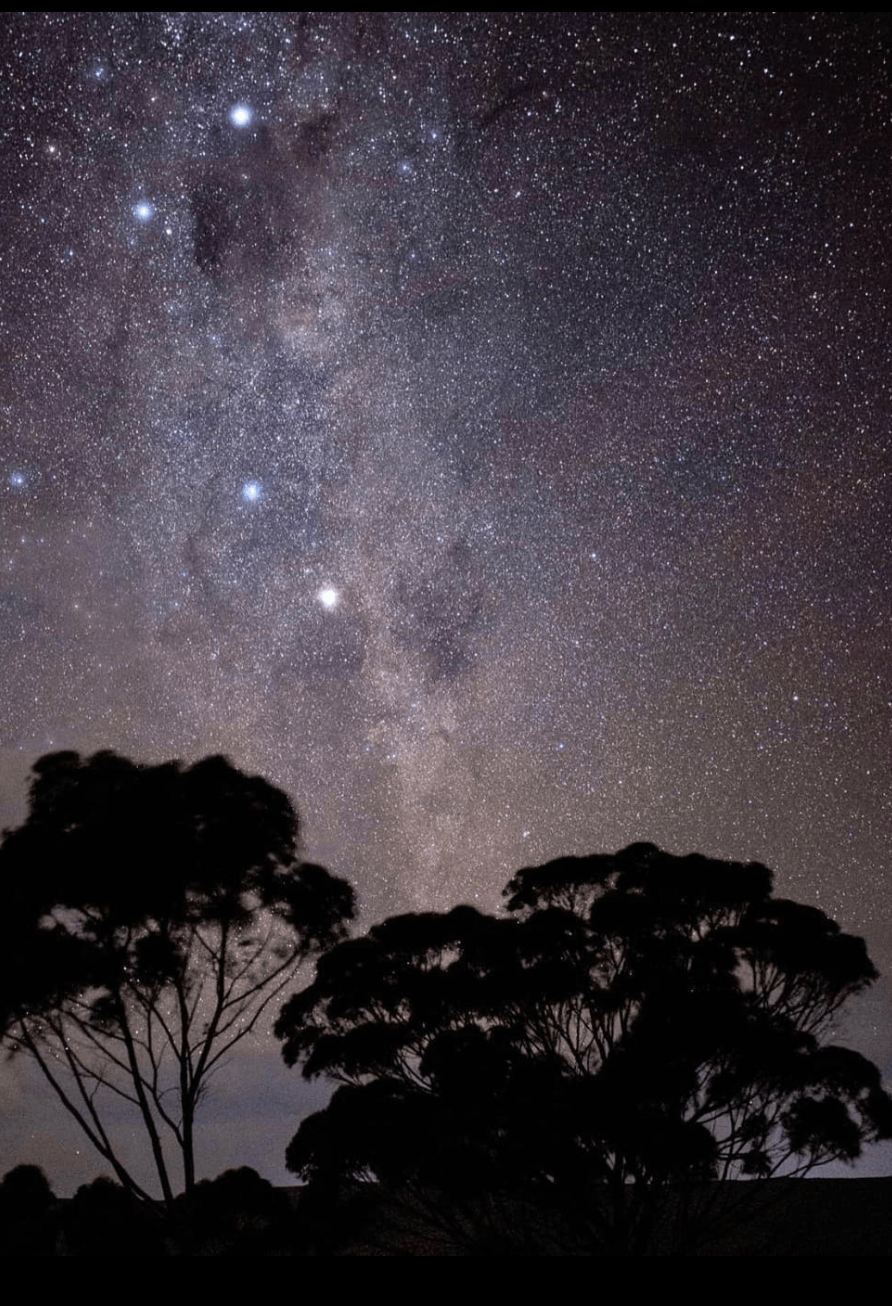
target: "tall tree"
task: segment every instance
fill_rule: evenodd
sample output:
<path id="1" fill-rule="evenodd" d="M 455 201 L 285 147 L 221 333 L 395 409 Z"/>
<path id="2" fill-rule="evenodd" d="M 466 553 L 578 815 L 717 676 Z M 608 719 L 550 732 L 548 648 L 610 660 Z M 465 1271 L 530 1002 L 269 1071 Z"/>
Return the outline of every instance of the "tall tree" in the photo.
<path id="1" fill-rule="evenodd" d="M 484 1212 L 512 1210 L 507 1226 L 524 1227 L 522 1238 L 627 1253 L 651 1249 L 667 1237 L 667 1210 L 681 1218 L 673 1246 L 685 1249 L 708 1213 L 697 1208 L 710 1196 L 729 1217 L 755 1186 L 713 1181 L 805 1174 L 827 1161 L 856 1159 L 864 1142 L 892 1136 L 892 1105 L 875 1066 L 857 1053 L 829 1042 L 838 1008 L 877 977 L 864 946 L 817 909 L 772 897 L 772 876 L 764 866 L 667 855 L 652 845 L 636 844 L 613 856 L 567 858 L 518 872 L 506 889 L 508 915 L 498 920 L 463 907 L 445 915 L 395 917 L 323 957 L 312 986 L 289 1000 L 276 1026 L 287 1062 L 341 1081 L 329 1107 L 304 1122 L 288 1149 L 288 1166 L 313 1182 L 375 1178 L 391 1193 L 410 1194 L 415 1207 L 448 1211 L 453 1227 L 467 1231 Z"/>
<path id="2" fill-rule="evenodd" d="M 247 1035 L 305 961 L 342 938 L 353 913 L 353 892 L 347 883 L 298 858 L 298 819 L 286 794 L 259 777 L 248 777 L 219 755 L 186 767 L 177 762 L 145 767 L 106 751 L 86 759 L 69 751 L 42 757 L 34 767 L 28 818 L 0 845 L 0 880 L 5 903 L 7 944 L 0 973 L 0 1009 L 6 1046 L 32 1057 L 69 1111 L 127 1189 L 142 1200 L 150 1196 L 119 1157 L 106 1120 L 109 1095 L 132 1105 L 144 1127 L 165 1202 L 175 1197 L 169 1147 L 180 1153 L 185 1189 L 195 1184 L 195 1116 L 210 1076 Z"/>

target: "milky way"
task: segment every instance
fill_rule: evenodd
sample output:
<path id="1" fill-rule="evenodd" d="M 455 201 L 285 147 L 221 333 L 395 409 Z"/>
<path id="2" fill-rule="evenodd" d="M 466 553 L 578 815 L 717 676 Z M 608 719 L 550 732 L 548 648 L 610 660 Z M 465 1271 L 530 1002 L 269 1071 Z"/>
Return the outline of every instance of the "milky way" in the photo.
<path id="1" fill-rule="evenodd" d="M 491 907 L 513 870 L 563 853 L 614 850 L 635 839 L 772 865 L 780 891 L 818 905 L 867 938 L 876 964 L 891 974 L 890 833 L 889 237 L 890 187 L 889 24 L 879 13 L 105 14 L 7 14 L 3 39 L 0 469 L 0 805 L 6 825 L 23 815 L 27 768 L 46 750 L 111 748 L 145 761 L 219 753 L 287 788 L 302 816 L 306 853 L 357 884 L 365 919 L 470 899 Z M 889 986 L 882 982 L 849 1031 L 852 1040 L 892 1071 Z"/>

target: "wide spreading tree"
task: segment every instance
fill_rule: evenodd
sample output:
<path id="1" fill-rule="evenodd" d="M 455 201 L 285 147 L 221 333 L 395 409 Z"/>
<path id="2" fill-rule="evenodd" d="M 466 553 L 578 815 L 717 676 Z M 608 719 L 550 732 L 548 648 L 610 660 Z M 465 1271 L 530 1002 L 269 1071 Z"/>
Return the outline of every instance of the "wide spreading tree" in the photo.
<path id="1" fill-rule="evenodd" d="M 188 767 L 178 762 L 144 767 L 107 751 L 88 758 L 68 751 L 45 756 L 34 766 L 28 818 L 17 830 L 6 832 L 0 851 L 6 942 L 0 964 L 0 1027 L 6 1047 L 31 1056 L 66 1107 L 125 1188 L 144 1201 L 151 1196 L 124 1164 L 109 1125 L 109 1098 L 129 1104 L 145 1132 L 165 1202 L 172 1204 L 177 1183 L 170 1157 L 179 1154 L 185 1191 L 195 1184 L 195 1115 L 210 1076 L 251 1030 L 303 963 L 343 937 L 354 910 L 351 886 L 298 857 L 298 819 L 287 795 L 261 778 L 245 775 L 222 756 L 210 757 Z"/>
<path id="2" fill-rule="evenodd" d="M 838 1009 L 877 977 L 862 940 L 846 934 L 819 909 L 772 897 L 772 875 L 764 866 L 668 855 L 650 844 L 636 844 L 613 856 L 568 858 L 518 872 L 506 888 L 507 914 L 496 919 L 464 906 L 447 913 L 393 917 L 321 958 L 313 984 L 286 1003 L 276 1027 L 287 1063 L 341 1083 L 327 1108 L 304 1121 L 287 1151 L 288 1167 L 325 1194 L 363 1192 L 362 1181 L 375 1180 L 384 1210 L 415 1214 L 467 1245 L 521 1251 L 565 1249 L 632 1253 L 664 1248 L 688 1251 L 717 1218 L 736 1219 L 759 1185 L 718 1182 L 805 1174 L 828 1161 L 856 1159 L 864 1143 L 892 1136 L 892 1104 L 871 1061 L 832 1041 Z"/>

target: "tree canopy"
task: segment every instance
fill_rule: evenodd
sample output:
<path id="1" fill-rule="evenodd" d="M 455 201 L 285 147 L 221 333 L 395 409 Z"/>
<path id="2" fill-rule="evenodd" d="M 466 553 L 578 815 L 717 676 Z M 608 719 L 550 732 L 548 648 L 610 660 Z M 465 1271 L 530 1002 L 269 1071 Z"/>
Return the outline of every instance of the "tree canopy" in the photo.
<path id="1" fill-rule="evenodd" d="M 518 872 L 505 889 L 506 915 L 492 918 L 466 906 L 444 913 L 393 917 L 321 958 L 313 984 L 286 1003 L 276 1027 L 287 1063 L 341 1083 L 327 1108 L 304 1121 L 287 1151 L 288 1168 L 317 1186 L 348 1187 L 369 1178 L 466 1237 L 518 1234 L 527 1250 L 562 1237 L 565 1248 L 630 1252 L 654 1248 L 662 1198 L 671 1190 L 686 1215 L 676 1248 L 697 1229 L 695 1199 L 724 1187 L 715 1180 L 801 1175 L 831 1160 L 854 1160 L 865 1142 L 892 1136 L 892 1105 L 875 1066 L 856 1052 L 832 1043 L 834 1017 L 844 1002 L 877 978 L 862 940 L 846 934 L 820 910 L 772 896 L 772 874 L 763 866 L 672 855 L 640 843 L 613 855 L 567 858 Z"/>
<path id="2" fill-rule="evenodd" d="M 0 970 L 0 1013 L 6 1046 L 30 1055 L 123 1185 L 138 1198 L 149 1196 L 119 1158 L 102 1111 L 110 1094 L 132 1105 L 146 1131 L 164 1199 L 171 1204 L 175 1188 L 164 1143 L 180 1152 L 186 1191 L 195 1182 L 195 1114 L 211 1074 L 247 1034 L 304 961 L 342 938 L 355 909 L 351 886 L 298 857 L 299 822 L 287 794 L 260 778 L 245 775 L 220 755 L 186 766 L 178 762 L 146 767 L 106 751 L 85 759 L 71 751 L 44 756 L 34 765 L 28 819 L 0 845 L 0 867 L 6 914 L 6 942 Z"/>

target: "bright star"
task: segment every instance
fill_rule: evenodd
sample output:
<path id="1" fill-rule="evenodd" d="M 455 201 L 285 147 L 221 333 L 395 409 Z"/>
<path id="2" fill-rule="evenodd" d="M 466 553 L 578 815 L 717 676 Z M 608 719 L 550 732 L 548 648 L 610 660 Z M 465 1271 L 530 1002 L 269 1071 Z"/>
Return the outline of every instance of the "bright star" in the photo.
<path id="1" fill-rule="evenodd" d="M 16 488 L 22 488 L 25 484 L 25 477 L 23 473 L 19 472 L 13 472 L 9 478 L 9 484 Z"/>
<path id="2" fill-rule="evenodd" d="M 248 503 L 253 503 L 259 501 L 262 496 L 262 487 L 260 483 L 252 480 L 245 483 L 242 488 L 241 493 L 242 500 Z"/>
<path id="3" fill-rule="evenodd" d="M 323 587 L 317 594 L 317 599 L 325 608 L 330 610 L 337 606 L 340 597 L 338 590 L 332 587 Z"/>
<path id="4" fill-rule="evenodd" d="M 147 201 L 141 201 L 133 206 L 133 212 L 135 216 L 139 221 L 144 223 L 150 221 L 154 215 L 155 209 L 154 205 Z"/>
<path id="5" fill-rule="evenodd" d="M 238 103 L 230 111 L 229 117 L 231 122 L 237 127 L 245 127 L 251 123 L 253 116 L 253 112 L 250 107 L 242 103 Z"/>

